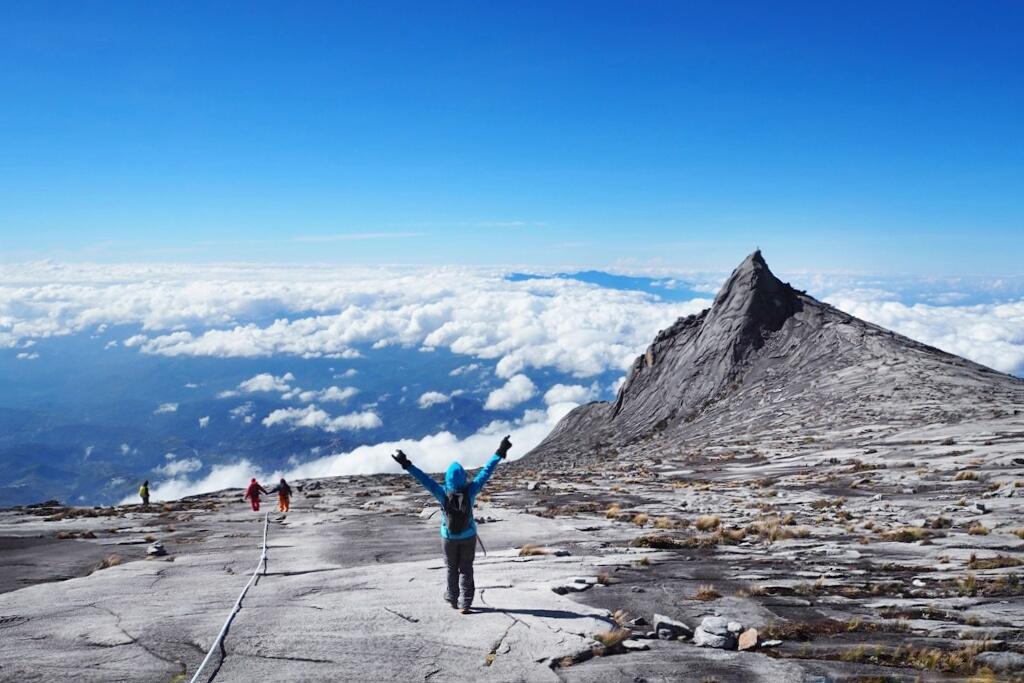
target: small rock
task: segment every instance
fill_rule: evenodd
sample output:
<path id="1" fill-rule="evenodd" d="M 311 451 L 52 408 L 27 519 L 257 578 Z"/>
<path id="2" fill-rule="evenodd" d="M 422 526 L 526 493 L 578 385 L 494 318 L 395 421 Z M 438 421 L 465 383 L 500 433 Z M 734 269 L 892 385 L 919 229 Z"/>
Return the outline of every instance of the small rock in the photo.
<path id="1" fill-rule="evenodd" d="M 764 641 L 760 644 L 762 648 L 767 648 L 776 647 L 780 646 L 783 642 L 783 640 L 773 639 L 771 640 Z"/>
<path id="2" fill-rule="evenodd" d="M 739 635 L 738 642 L 738 650 L 746 650 L 751 649 L 757 646 L 758 636 L 758 630 L 751 628 L 744 631 Z"/>
<path id="3" fill-rule="evenodd" d="M 562 557 L 571 555 L 570 551 L 563 549 L 554 549 L 556 550 L 549 551 L 549 555 L 557 557 Z"/>
<path id="4" fill-rule="evenodd" d="M 979 512 L 983 513 L 983 514 L 988 512 L 988 510 L 984 503 L 975 503 L 975 507 Z"/>
<path id="5" fill-rule="evenodd" d="M 923 580 L 919 579 L 914 579 L 912 582 L 913 585 L 917 587 L 924 587 L 927 585 Z"/>
<path id="6" fill-rule="evenodd" d="M 568 583 L 552 585 L 551 590 L 557 594 L 562 595 L 572 592 L 582 592 L 591 588 L 592 584 L 580 583 L 574 583 L 570 582 Z"/>
<path id="7" fill-rule="evenodd" d="M 997 673 L 1015 673 L 1024 671 L 1024 655 L 1013 652 L 983 652 L 975 656 L 975 662 L 991 669 Z"/>
<path id="8" fill-rule="evenodd" d="M 650 624 L 644 617 L 640 616 L 633 619 L 628 622 L 630 626 L 646 626 Z"/>
<path id="9" fill-rule="evenodd" d="M 730 632 L 729 625 L 731 623 L 724 618 L 719 616 L 708 616 L 703 619 L 699 627 L 709 633 L 720 635 L 725 635 Z"/>
<path id="10" fill-rule="evenodd" d="M 535 491 L 539 489 L 544 486 L 544 483 L 540 481 L 531 481 L 527 483 L 526 488 L 529 491 Z"/>
<path id="11" fill-rule="evenodd" d="M 623 641 L 621 644 L 624 649 L 628 651 L 645 651 L 650 649 L 649 645 L 643 641 L 630 638 Z"/>
<path id="12" fill-rule="evenodd" d="M 583 576 L 579 577 L 574 577 L 569 580 L 573 583 L 582 584 L 587 584 L 592 586 L 600 583 L 600 578 L 597 576 Z"/>
<path id="13" fill-rule="evenodd" d="M 743 625 L 738 622 L 732 621 L 727 623 L 727 631 L 733 634 L 737 634 L 741 633 L 744 629 Z"/>
<path id="14" fill-rule="evenodd" d="M 654 629 L 657 633 L 659 638 L 667 640 L 676 639 L 680 637 L 688 638 L 693 635 L 692 629 L 684 623 L 660 614 L 655 614 L 653 618 Z"/>
<path id="15" fill-rule="evenodd" d="M 694 632 L 693 641 L 697 646 L 721 649 L 736 649 L 736 636 L 728 630 L 729 623 L 725 618 L 708 616 L 704 618 L 699 626 Z"/>
<path id="16" fill-rule="evenodd" d="M 916 493 L 916 489 L 907 487 L 909 488 L 905 488 L 901 489 L 901 493 L 909 495 L 912 495 Z"/>
<path id="17" fill-rule="evenodd" d="M 639 586 L 634 586 L 630 588 L 630 592 L 635 593 L 644 593 L 645 589 Z"/>
<path id="18" fill-rule="evenodd" d="M 152 556 L 162 556 L 168 554 L 161 541 L 155 541 L 147 550 L 147 555 Z"/>
<path id="19" fill-rule="evenodd" d="M 870 499 L 873 501 L 881 501 L 882 499 L 882 494 L 876 494 Z"/>

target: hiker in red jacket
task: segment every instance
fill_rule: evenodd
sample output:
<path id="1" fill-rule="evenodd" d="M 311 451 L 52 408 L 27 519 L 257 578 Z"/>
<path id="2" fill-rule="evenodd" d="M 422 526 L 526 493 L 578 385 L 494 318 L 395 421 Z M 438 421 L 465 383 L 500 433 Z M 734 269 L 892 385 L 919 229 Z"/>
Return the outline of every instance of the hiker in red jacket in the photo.
<path id="1" fill-rule="evenodd" d="M 252 478 L 244 497 L 250 500 L 252 508 L 252 510 L 258 512 L 260 509 L 260 500 L 259 496 L 260 492 L 267 494 L 268 492 L 257 482 L 256 478 Z"/>

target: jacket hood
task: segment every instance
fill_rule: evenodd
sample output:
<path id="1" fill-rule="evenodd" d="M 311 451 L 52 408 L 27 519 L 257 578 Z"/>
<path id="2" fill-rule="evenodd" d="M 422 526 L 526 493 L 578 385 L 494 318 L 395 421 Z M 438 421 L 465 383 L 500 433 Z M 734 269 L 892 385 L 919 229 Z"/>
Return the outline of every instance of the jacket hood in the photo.
<path id="1" fill-rule="evenodd" d="M 448 492 L 459 491 L 466 487 L 467 479 L 467 473 L 461 464 L 457 462 L 453 462 L 446 471 L 445 478 L 445 487 Z"/>

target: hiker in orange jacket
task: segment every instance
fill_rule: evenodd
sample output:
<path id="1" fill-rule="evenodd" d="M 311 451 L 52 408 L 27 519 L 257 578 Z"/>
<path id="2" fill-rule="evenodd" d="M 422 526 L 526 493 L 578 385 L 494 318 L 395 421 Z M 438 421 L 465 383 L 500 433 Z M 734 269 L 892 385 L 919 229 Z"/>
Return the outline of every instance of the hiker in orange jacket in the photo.
<path id="1" fill-rule="evenodd" d="M 259 495 L 260 493 L 267 494 L 268 492 L 257 482 L 256 478 L 252 478 L 250 483 L 246 491 L 244 498 L 250 500 L 252 508 L 252 510 L 258 512 L 260 509 L 260 500 Z"/>
<path id="2" fill-rule="evenodd" d="M 275 487 L 270 490 L 270 493 L 278 493 L 279 505 L 279 512 L 286 513 L 290 510 L 290 500 L 292 493 L 291 488 L 284 478 L 281 478 L 279 483 Z"/>

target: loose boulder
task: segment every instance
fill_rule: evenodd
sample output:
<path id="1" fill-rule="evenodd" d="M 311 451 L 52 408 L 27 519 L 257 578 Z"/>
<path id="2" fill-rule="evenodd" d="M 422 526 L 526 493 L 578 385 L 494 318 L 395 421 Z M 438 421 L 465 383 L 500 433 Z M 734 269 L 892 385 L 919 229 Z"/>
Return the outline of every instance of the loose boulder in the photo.
<path id="1" fill-rule="evenodd" d="M 729 623 L 725 618 L 714 616 L 704 617 L 701 623 L 694 632 L 693 641 L 697 646 L 721 649 L 736 649 L 736 635 L 729 630 Z"/>

